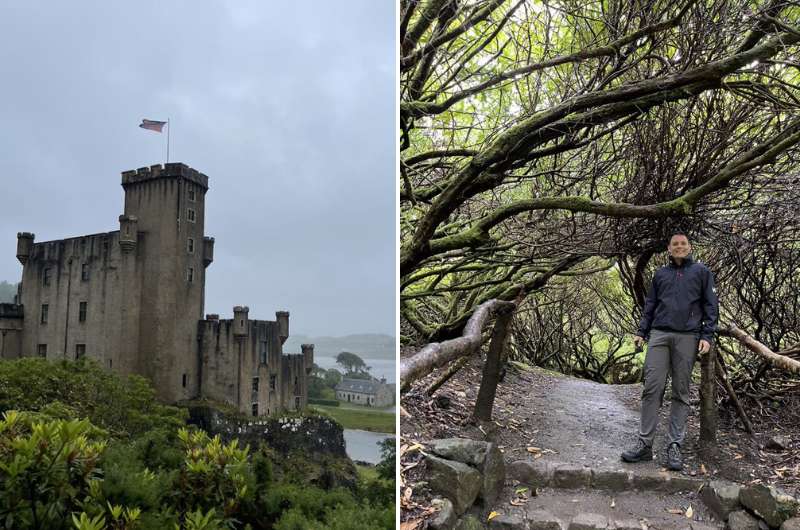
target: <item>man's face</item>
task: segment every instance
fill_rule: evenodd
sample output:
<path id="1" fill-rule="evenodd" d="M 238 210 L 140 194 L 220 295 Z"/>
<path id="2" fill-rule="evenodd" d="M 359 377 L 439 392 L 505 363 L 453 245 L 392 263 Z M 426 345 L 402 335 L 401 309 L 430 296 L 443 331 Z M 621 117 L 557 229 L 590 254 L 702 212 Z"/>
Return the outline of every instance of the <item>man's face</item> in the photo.
<path id="1" fill-rule="evenodd" d="M 691 251 L 691 246 L 686 236 L 682 235 L 676 235 L 671 238 L 668 248 L 668 253 L 675 258 L 686 258 Z"/>

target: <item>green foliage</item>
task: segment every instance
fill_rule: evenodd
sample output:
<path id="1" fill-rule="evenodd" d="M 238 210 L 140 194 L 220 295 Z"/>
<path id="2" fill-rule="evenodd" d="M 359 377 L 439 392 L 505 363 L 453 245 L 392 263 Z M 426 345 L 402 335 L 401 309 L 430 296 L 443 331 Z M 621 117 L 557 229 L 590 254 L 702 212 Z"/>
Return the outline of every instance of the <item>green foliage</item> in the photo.
<path id="1" fill-rule="evenodd" d="M 32 415 L 7 410 L 0 421 L 0 520 L 5 528 L 34 529 L 54 529 L 65 528 L 69 523 L 69 514 L 91 504 L 93 499 L 99 495 L 100 473 L 98 462 L 106 446 L 105 440 L 97 440 L 98 432 L 87 420 L 56 420 L 48 422 L 40 422 Z"/>
<path id="2" fill-rule="evenodd" d="M 249 447 L 239 448 L 237 439 L 225 445 L 218 436 L 211 438 L 203 431 L 190 432 L 186 429 L 180 429 L 178 434 L 185 451 L 185 462 L 181 468 L 176 486 L 176 506 L 182 511 L 200 508 L 207 510 L 222 506 L 226 518 L 232 517 L 238 510 L 241 503 L 252 497 L 255 479 L 248 462 Z"/>
<path id="3" fill-rule="evenodd" d="M 0 361 L 0 411 L 12 409 L 31 411 L 48 411 L 58 417 L 75 417 L 88 418 L 93 424 L 109 431 L 112 436 L 119 437 L 135 436 L 154 429 L 167 429 L 174 430 L 185 424 L 185 410 L 160 404 L 156 398 L 154 389 L 144 378 L 132 375 L 125 378 L 104 370 L 91 360 L 50 362 L 40 358 L 24 358 L 11 361 Z"/>
<path id="4" fill-rule="evenodd" d="M 308 402 L 312 405 L 319 405 L 331 407 L 339 407 L 341 403 L 337 400 L 333 399 L 323 399 L 309 398 Z"/>
<path id="5" fill-rule="evenodd" d="M 379 477 L 388 480 L 393 480 L 395 476 L 396 458 L 396 439 L 393 437 L 389 437 L 379 442 L 381 449 L 381 460 L 377 466 L 377 469 Z"/>
<path id="6" fill-rule="evenodd" d="M 352 374 L 365 372 L 369 370 L 362 358 L 355 354 L 350 352 L 342 351 L 336 357 L 336 363 L 342 366 L 345 370 L 348 377 Z"/>
<path id="7" fill-rule="evenodd" d="M 199 430 L 172 427 L 181 423 L 182 411 L 157 404 L 151 388 L 141 380 L 123 380 L 88 363 L 50 363 L 37 359 L 0 363 L 0 398 L 6 411 L 0 424 L 0 528 L 30 529 L 129 530 L 264 528 L 393 528 L 384 522 L 394 520 L 393 497 L 383 493 L 394 487 L 376 476 L 359 479 L 349 459 L 298 452 L 286 456 L 262 444 L 253 454 L 235 441 L 226 443 Z M 10 406 L 30 406 L 31 412 L 16 412 Z M 111 407 L 131 406 L 133 411 L 112 411 Z M 89 419 L 73 419 L 82 416 L 96 419 L 104 428 L 93 425 Z"/>

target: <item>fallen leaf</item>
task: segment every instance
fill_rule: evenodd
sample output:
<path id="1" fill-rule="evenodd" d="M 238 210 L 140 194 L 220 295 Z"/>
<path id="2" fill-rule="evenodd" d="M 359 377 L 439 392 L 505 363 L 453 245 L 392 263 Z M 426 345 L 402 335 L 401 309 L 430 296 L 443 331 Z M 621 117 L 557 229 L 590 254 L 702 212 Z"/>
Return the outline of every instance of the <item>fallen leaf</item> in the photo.
<path id="1" fill-rule="evenodd" d="M 421 519 L 408 520 L 410 521 L 401 522 L 400 526 L 400 530 L 417 530 L 421 525 L 424 520 Z"/>
<path id="2" fill-rule="evenodd" d="M 613 497 L 611 500 L 610 506 L 611 508 L 615 508 L 616 504 L 615 505 L 615 500 Z"/>
<path id="3" fill-rule="evenodd" d="M 413 493 L 413 491 L 411 487 L 407 487 L 403 493 L 403 500 L 408 501 L 411 497 Z"/>
<path id="4" fill-rule="evenodd" d="M 677 508 L 669 508 L 671 509 L 667 509 L 667 512 L 678 515 L 684 515 L 684 510 Z"/>
<path id="5" fill-rule="evenodd" d="M 526 504 L 528 500 L 529 499 L 525 499 L 515 498 L 517 499 L 512 499 L 510 502 L 511 505 L 516 506 L 522 506 Z"/>
<path id="6" fill-rule="evenodd" d="M 686 517 L 691 519 L 693 516 L 693 510 L 691 505 L 689 505 L 689 506 L 685 513 Z"/>
<path id="7" fill-rule="evenodd" d="M 527 447 L 527 451 L 531 453 L 541 452 L 543 450 L 540 448 L 530 446 L 532 447 Z"/>
<path id="8" fill-rule="evenodd" d="M 413 452 L 418 450 L 422 448 L 422 444 L 416 443 L 404 450 L 403 452 L 401 447 L 401 457 L 405 454 Z"/>
<path id="9" fill-rule="evenodd" d="M 734 456 L 734 460 L 742 459 L 744 456 L 742 454 L 738 454 L 738 453 Z"/>
<path id="10" fill-rule="evenodd" d="M 493 511 L 491 512 L 490 512 L 487 518 L 487 522 L 490 521 L 499 515 L 501 514 L 497 513 L 499 512 Z"/>
<path id="11" fill-rule="evenodd" d="M 700 468 L 700 472 L 705 475 L 706 473 L 707 475 L 707 470 L 705 466 L 701 462 Z"/>
<path id="12" fill-rule="evenodd" d="M 529 489 L 526 487 L 520 487 L 515 490 L 515 494 L 518 495 L 523 495 L 528 492 Z"/>

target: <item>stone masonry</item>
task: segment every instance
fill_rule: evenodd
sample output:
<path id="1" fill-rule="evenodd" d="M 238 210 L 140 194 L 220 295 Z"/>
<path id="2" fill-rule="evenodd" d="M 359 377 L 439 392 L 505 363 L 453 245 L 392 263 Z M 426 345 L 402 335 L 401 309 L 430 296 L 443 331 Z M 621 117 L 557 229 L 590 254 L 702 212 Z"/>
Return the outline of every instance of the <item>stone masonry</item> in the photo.
<path id="1" fill-rule="evenodd" d="M 203 398 L 229 403 L 245 414 L 260 415 L 303 408 L 307 405 L 308 379 L 313 363 L 313 345 L 303 345 L 300 354 L 283 354 L 282 347 L 289 334 L 289 312 L 277 311 L 275 321 L 249 319 L 249 308 L 237 305 L 232 319 L 220 319 L 218 315 L 204 315 L 205 270 L 214 260 L 214 238 L 205 236 L 205 199 L 208 188 L 208 177 L 180 162 L 123 172 L 124 212 L 119 218 L 119 230 L 47 242 L 36 242 L 33 233 L 18 233 L 17 258 L 23 266 L 22 279 L 15 304 L 0 304 L 0 358 L 9 359 L 36 355 L 50 359 L 75 359 L 86 356 L 121 374 L 141 374 L 152 381 L 160 398 L 167 402 Z"/>

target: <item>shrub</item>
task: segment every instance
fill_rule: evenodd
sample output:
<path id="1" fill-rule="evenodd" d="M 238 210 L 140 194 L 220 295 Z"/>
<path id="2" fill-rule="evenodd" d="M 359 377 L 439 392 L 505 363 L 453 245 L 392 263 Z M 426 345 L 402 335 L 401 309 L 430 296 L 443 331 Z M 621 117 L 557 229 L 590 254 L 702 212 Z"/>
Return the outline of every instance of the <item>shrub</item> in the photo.
<path id="1" fill-rule="evenodd" d="M 134 437 L 154 429 L 167 429 L 174 432 L 177 428 L 185 424 L 186 412 L 181 409 L 160 404 L 156 398 L 154 390 L 147 380 L 139 376 L 121 377 L 105 370 L 92 360 L 50 362 L 40 358 L 25 358 L 11 361 L 0 361 L 0 411 L 11 410 L 42 411 L 62 417 L 86 417 L 92 424 L 107 430 L 113 437 Z"/>
<path id="2" fill-rule="evenodd" d="M 99 431 L 86 420 L 57 420 L 46 422 L 37 421 L 33 415 L 7 410 L 0 421 L 0 521 L 5 528 L 32 529 L 59 529 L 71 526 L 70 514 L 97 503 L 93 500 L 99 498 L 100 474 L 98 463 L 105 448 L 105 440 L 96 440 Z"/>

